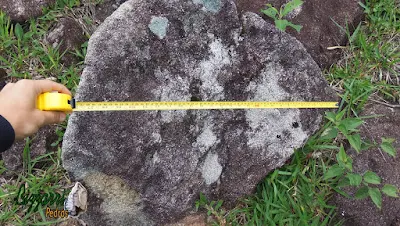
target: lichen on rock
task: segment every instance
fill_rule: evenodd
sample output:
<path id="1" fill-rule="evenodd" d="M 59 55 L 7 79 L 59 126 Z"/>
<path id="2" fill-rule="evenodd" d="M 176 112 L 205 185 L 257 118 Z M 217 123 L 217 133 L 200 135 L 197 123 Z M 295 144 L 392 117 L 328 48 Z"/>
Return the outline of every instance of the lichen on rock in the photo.
<path id="1" fill-rule="evenodd" d="M 152 17 L 150 24 L 148 25 L 150 30 L 161 39 L 162 39 L 166 36 L 168 24 L 168 19 L 164 17 L 160 17 L 156 16 L 158 17 Z"/>

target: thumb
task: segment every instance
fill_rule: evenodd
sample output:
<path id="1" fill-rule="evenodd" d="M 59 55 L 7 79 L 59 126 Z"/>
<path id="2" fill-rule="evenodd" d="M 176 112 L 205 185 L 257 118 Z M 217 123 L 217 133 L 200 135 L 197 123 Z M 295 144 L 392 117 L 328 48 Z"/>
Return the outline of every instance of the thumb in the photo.
<path id="1" fill-rule="evenodd" d="M 66 113 L 62 112 L 52 111 L 43 111 L 41 112 L 43 119 L 43 125 L 55 124 L 63 122 L 66 118 Z"/>

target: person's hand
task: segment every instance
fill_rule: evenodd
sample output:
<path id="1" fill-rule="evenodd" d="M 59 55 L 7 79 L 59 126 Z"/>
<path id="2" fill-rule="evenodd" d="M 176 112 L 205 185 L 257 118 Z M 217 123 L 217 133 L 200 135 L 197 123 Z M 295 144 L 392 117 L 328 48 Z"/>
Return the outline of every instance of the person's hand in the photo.
<path id="1" fill-rule="evenodd" d="M 16 139 L 22 139 L 33 134 L 38 131 L 39 128 L 45 125 L 59 123 L 65 120 L 66 116 L 65 112 L 42 111 L 36 108 L 37 96 L 45 92 L 57 91 L 63 93 L 71 95 L 71 93 L 65 86 L 49 80 L 21 80 L 15 83 L 9 83 L 0 91 L 0 113 L 4 118 L 8 120 L 14 129 L 15 133 Z"/>

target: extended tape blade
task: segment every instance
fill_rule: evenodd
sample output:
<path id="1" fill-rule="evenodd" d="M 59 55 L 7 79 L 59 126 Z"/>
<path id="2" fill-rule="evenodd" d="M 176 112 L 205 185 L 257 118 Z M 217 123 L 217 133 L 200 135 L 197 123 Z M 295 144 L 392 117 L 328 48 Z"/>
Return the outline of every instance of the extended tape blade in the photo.
<path id="1" fill-rule="evenodd" d="M 338 102 L 244 102 L 222 101 L 211 102 L 203 101 L 194 101 L 192 102 L 77 102 L 73 111 L 125 111 L 148 110 L 206 110 L 241 109 L 260 109 L 283 108 L 338 108 Z"/>

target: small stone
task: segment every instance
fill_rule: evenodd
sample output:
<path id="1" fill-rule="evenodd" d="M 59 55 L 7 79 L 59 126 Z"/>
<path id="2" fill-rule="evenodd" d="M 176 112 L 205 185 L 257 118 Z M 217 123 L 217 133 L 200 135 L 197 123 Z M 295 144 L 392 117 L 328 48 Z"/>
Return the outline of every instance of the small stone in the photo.
<path id="1" fill-rule="evenodd" d="M 61 54 L 67 51 L 64 55 L 62 58 L 62 62 L 67 66 L 71 65 L 73 63 L 77 63 L 78 61 L 74 55 L 68 52 L 69 51 L 73 51 L 81 48 L 81 46 L 87 39 L 82 28 L 78 22 L 71 18 L 65 17 L 67 18 L 60 18 L 54 28 L 48 33 L 46 37 L 46 41 L 54 48 L 59 47 L 59 53 Z"/>
<path id="2" fill-rule="evenodd" d="M 54 4 L 56 0 L 0 0 L 0 9 L 4 11 L 9 17 L 10 15 L 11 20 L 18 22 L 23 22 L 28 20 L 31 18 L 35 18 L 40 16 L 43 15 L 43 7 L 48 7 L 53 4 Z"/>

